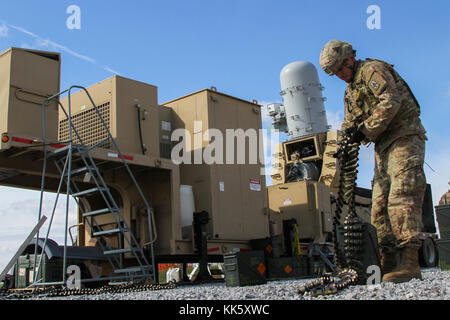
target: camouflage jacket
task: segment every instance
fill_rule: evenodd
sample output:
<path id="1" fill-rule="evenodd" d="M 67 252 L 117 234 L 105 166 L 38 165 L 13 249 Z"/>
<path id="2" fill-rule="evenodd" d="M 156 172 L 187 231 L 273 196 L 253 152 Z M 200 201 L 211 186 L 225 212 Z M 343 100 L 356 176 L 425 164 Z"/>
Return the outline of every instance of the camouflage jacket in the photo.
<path id="1" fill-rule="evenodd" d="M 426 139 L 425 130 L 420 121 L 420 107 L 411 91 L 406 83 L 394 69 L 392 65 L 380 60 L 368 59 L 364 61 L 358 60 L 352 82 L 347 85 L 344 98 L 345 114 L 342 130 L 357 125 L 365 135 L 364 144 L 374 141 L 376 150 L 380 152 L 384 150 L 398 138 L 406 135 L 417 134 Z"/>

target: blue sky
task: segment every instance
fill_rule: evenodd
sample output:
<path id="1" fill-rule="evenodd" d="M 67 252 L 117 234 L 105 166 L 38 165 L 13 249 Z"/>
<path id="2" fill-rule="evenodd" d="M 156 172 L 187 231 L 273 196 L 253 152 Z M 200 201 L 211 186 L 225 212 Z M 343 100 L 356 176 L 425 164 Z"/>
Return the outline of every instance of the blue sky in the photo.
<path id="1" fill-rule="evenodd" d="M 214 85 L 219 91 L 248 100 L 256 99 L 262 103 L 281 102 L 279 72 L 288 63 L 300 60 L 309 61 L 317 67 L 326 99 L 325 106 L 330 124 L 337 128 L 343 118 L 343 95 L 346 84 L 335 77 L 330 77 L 321 70 L 318 63 L 319 53 L 324 44 L 331 39 L 341 39 L 353 44 L 359 58 L 376 58 L 391 62 L 408 83 L 421 105 L 422 113 L 421 119 L 428 133 L 426 159 L 425 172 L 433 190 L 433 201 L 436 205 L 441 195 L 448 190 L 450 174 L 448 142 L 450 138 L 449 122 L 450 116 L 450 85 L 448 59 L 450 55 L 449 23 L 450 1 L 437 1 L 289 1 L 245 0 L 211 1 L 99 1 L 49 1 L 1 0 L 0 5 L 0 52 L 12 46 L 62 52 L 61 89 L 74 84 L 88 86 L 109 77 L 114 73 L 158 86 L 159 103 Z M 36 221 L 38 193 L 1 187 L 0 230 L 0 267 L 4 266 Z M 373 171 L 373 148 L 362 151 L 358 184 L 363 187 L 370 187 Z M 370 15 L 366 11 L 369 5 L 378 5 L 381 11 L 381 29 L 368 30 L 366 22 Z M 71 5 L 78 5 L 81 11 L 81 29 L 67 29 L 66 22 L 70 15 L 65 10 Z"/>

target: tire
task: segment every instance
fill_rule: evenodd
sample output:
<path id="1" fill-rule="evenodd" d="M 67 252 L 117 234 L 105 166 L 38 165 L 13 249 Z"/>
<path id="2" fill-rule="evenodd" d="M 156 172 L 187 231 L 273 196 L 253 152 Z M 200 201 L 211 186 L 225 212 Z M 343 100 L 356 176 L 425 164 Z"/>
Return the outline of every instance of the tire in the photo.
<path id="1" fill-rule="evenodd" d="M 427 238 L 422 241 L 422 246 L 419 251 L 419 260 L 420 266 L 425 267 L 434 267 L 437 265 L 438 255 L 436 247 L 432 239 L 428 238 Z"/>

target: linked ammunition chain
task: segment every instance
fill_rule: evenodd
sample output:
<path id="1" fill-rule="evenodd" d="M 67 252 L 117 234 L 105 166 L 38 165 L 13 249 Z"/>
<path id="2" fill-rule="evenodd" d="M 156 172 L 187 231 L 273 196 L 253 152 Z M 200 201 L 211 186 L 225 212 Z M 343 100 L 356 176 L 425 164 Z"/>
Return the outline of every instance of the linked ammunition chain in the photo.
<path id="1" fill-rule="evenodd" d="M 335 252 L 334 261 L 337 267 L 335 272 L 328 274 L 301 287 L 298 291 L 301 295 L 309 291 L 313 297 L 321 295 L 326 295 L 333 294 L 351 285 L 357 284 L 363 274 L 362 265 L 362 237 L 363 225 L 361 220 L 356 213 L 355 202 L 355 194 L 359 151 L 360 143 L 350 143 L 351 136 L 344 134 L 338 143 L 340 146 L 334 157 L 338 157 L 340 172 L 339 189 L 335 200 L 336 206 L 335 216 L 333 219 L 333 241 Z M 341 224 L 341 215 L 345 204 L 347 207 L 347 213 L 344 220 L 344 252 L 341 254 L 338 243 L 338 228 Z"/>
<path id="2" fill-rule="evenodd" d="M 347 268 L 336 271 L 333 275 L 326 275 L 316 280 L 310 282 L 298 289 L 298 293 L 303 294 L 307 292 L 311 292 L 311 296 L 316 297 L 320 295 L 327 295 L 336 293 L 340 290 L 344 289 L 350 285 L 355 284 L 358 280 L 358 272 L 352 269 Z"/>
<path id="3" fill-rule="evenodd" d="M 147 291 L 169 289 L 173 289 L 177 287 L 175 281 L 171 281 L 165 284 L 142 284 L 128 283 L 117 285 L 107 285 L 97 288 L 77 288 L 73 289 L 52 287 L 32 290 L 34 291 L 24 291 L 2 290 L 0 292 L 0 300 L 11 299 L 27 299 L 39 297 L 43 298 L 52 297 L 59 297 L 79 295 L 115 294 L 120 293 L 127 293 Z"/>

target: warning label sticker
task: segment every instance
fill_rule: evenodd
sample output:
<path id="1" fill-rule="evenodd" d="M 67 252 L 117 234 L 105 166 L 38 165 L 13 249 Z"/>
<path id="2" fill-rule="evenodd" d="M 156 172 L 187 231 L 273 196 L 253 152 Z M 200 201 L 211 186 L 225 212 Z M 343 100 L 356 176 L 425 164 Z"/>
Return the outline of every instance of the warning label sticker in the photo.
<path id="1" fill-rule="evenodd" d="M 260 180 L 252 179 L 250 179 L 250 190 L 255 191 L 261 191 L 261 184 Z"/>

